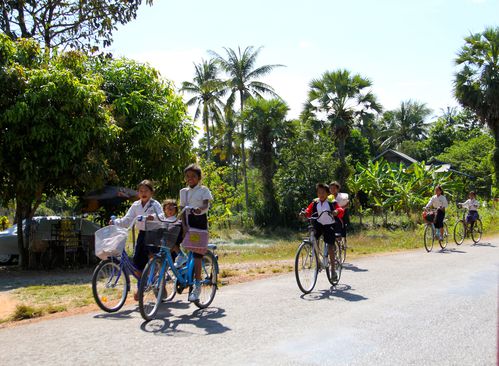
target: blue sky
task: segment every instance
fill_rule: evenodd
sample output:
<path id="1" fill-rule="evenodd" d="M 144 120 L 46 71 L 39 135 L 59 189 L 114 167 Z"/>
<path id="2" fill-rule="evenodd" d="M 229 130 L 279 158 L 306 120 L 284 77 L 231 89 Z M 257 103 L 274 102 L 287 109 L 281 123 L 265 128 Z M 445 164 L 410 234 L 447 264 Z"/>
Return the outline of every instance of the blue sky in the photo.
<path id="1" fill-rule="evenodd" d="M 441 108 L 458 105 L 452 95 L 452 84 L 455 71 L 454 58 L 464 43 L 463 38 L 472 33 L 484 31 L 485 26 L 499 26 L 499 0 L 422 0 L 416 1 L 394 0 L 311 0 L 307 1 L 257 0 L 250 1 L 230 0 L 193 0 L 187 1 L 155 0 L 153 7 L 142 5 L 136 20 L 116 30 L 111 51 L 117 56 L 124 56 L 148 63 L 157 68 L 164 78 L 171 79 L 178 88 L 183 80 L 192 80 L 194 70 L 193 63 L 209 58 L 207 50 L 213 50 L 223 55 L 223 47 L 233 48 L 250 46 L 263 47 L 258 60 L 258 64 L 282 64 L 287 66 L 275 70 L 271 75 L 262 80 L 272 85 L 290 107 L 289 118 L 297 117 L 305 100 L 310 80 L 320 77 L 324 71 L 344 68 L 368 78 L 374 83 L 372 89 L 385 109 L 394 109 L 404 100 L 411 99 L 426 103 L 438 116 Z"/>

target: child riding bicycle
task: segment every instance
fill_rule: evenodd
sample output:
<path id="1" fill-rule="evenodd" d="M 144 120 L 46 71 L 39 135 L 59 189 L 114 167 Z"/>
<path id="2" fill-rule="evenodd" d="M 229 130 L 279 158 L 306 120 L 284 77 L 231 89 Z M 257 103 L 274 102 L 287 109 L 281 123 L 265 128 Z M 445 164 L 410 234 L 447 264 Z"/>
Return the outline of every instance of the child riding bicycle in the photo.
<path id="1" fill-rule="evenodd" d="M 183 246 L 193 252 L 194 258 L 194 275 L 195 279 L 193 288 L 188 298 L 189 301 L 195 301 L 199 299 L 201 288 L 200 280 L 201 282 L 202 259 L 207 247 L 207 241 L 200 247 L 196 248 L 192 247 L 194 243 L 189 241 L 191 237 L 188 233 L 190 229 L 194 229 L 198 231 L 207 233 L 208 229 L 208 222 L 207 215 L 210 201 L 213 200 L 212 194 L 208 188 L 200 184 L 202 176 L 201 168 L 194 163 L 184 169 L 184 177 L 187 184 L 186 188 L 181 189 L 180 194 L 180 208 L 191 207 L 190 211 L 185 213 L 185 219 L 183 222 L 186 235 L 183 242 Z M 202 234 L 197 236 L 201 238 Z"/>
<path id="2" fill-rule="evenodd" d="M 316 190 L 318 199 L 315 199 L 310 203 L 305 212 L 307 217 L 310 217 L 314 214 L 321 216 L 314 222 L 316 240 L 319 239 L 322 234 L 324 236 L 324 240 L 328 245 L 328 253 L 330 257 L 333 268 L 331 268 L 333 280 L 337 280 L 338 276 L 334 267 L 335 259 L 334 247 L 335 235 L 334 220 L 329 214 L 319 215 L 325 211 L 329 211 L 334 217 L 338 217 L 340 219 L 343 217 L 344 211 L 336 201 L 329 201 L 328 196 L 330 192 L 328 185 L 319 182 L 316 186 Z"/>
<path id="3" fill-rule="evenodd" d="M 430 214 L 426 215 L 425 219 L 429 222 L 433 222 L 435 229 L 439 229 L 439 241 L 444 237 L 444 226 L 443 224 L 445 216 L 445 210 L 448 206 L 448 202 L 440 185 L 437 185 L 434 190 L 435 195 L 431 197 L 430 201 L 428 203 L 425 207 L 425 210 L 428 211 L 431 209 L 436 209 L 436 215 Z"/>
<path id="4" fill-rule="evenodd" d="M 476 200 L 476 194 L 474 191 L 470 191 L 468 195 L 468 200 L 467 200 L 463 203 L 459 203 L 460 206 L 467 209 L 468 213 L 466 217 L 466 223 L 468 224 L 473 223 L 477 220 L 479 219 L 478 209 L 480 206 L 480 204 L 478 200 Z"/>

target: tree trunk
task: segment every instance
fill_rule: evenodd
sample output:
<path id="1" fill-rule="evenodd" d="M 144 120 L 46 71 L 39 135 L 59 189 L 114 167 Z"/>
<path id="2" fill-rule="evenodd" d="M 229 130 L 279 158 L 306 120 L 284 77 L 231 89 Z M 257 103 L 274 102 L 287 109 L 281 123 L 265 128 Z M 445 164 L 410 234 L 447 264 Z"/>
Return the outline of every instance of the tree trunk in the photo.
<path id="1" fill-rule="evenodd" d="M 29 253 L 28 246 L 29 240 L 25 244 L 24 237 L 24 229 L 26 229 L 26 233 L 29 233 L 29 229 L 28 220 L 26 220 L 26 228 L 23 227 L 23 221 L 28 215 L 29 211 L 30 211 L 25 202 L 20 198 L 16 196 L 16 214 L 15 212 L 17 227 L 17 237 L 19 256 L 19 264 L 23 269 L 27 269 L 29 265 Z"/>
<path id="2" fill-rule="evenodd" d="M 244 121 L 241 117 L 241 138 L 242 142 L 241 143 L 242 165 L 243 178 L 245 193 L 245 199 L 247 213 L 249 210 L 249 195 L 247 177 L 246 163 L 245 142 L 245 134 Z M 242 113 L 244 106 L 243 96 L 243 92 L 241 90 L 240 93 L 240 108 L 241 108 L 240 112 Z"/>
<path id="3" fill-rule="evenodd" d="M 496 121 L 495 125 L 494 123 L 495 129 L 492 131 L 494 132 L 495 142 L 495 146 L 493 158 L 494 162 L 495 174 L 495 186 L 497 191 L 499 192 L 499 121 Z"/>
<path id="4" fill-rule="evenodd" d="M 349 176 L 349 168 L 346 162 L 345 153 L 345 139 L 341 138 L 342 139 L 338 139 L 336 144 L 338 151 L 338 155 L 340 164 L 335 173 L 335 179 L 339 181 L 343 190 L 345 190 L 346 186 L 346 182 Z"/>
<path id="5" fill-rule="evenodd" d="M 273 149 L 271 141 L 265 141 L 265 136 L 262 136 L 260 141 L 262 141 L 262 147 L 261 168 L 263 183 L 263 189 L 264 201 L 266 216 L 267 226 L 271 224 L 274 226 L 280 224 L 279 219 L 280 219 L 279 208 L 275 195 L 275 188 L 273 182 L 273 177 L 275 172 L 274 165 L 274 160 L 275 158 L 272 149 Z"/>
<path id="6" fill-rule="evenodd" d="M 211 160 L 211 153 L 210 134 L 208 112 L 206 104 L 204 102 L 203 107 L 203 120 L 205 127 L 206 131 L 207 149 L 207 155 L 206 153 L 207 161 L 210 162 Z"/>

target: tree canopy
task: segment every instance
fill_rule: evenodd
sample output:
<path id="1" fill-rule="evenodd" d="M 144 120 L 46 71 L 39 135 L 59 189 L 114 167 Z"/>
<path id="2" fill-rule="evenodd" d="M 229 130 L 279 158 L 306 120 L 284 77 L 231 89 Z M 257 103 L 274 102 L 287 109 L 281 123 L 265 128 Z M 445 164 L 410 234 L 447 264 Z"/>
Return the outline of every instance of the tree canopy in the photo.
<path id="1" fill-rule="evenodd" d="M 36 0 L 18 1 L 0 0 L 0 29 L 13 40 L 21 38 L 33 38 L 44 46 L 47 51 L 55 47 L 70 47 L 74 49 L 96 49 L 100 43 L 105 47 L 110 45 L 112 41 L 112 34 L 118 24 L 125 24 L 134 19 L 143 0 L 77 0 L 62 1 L 44 0 Z M 147 4 L 151 5 L 153 0 L 146 0 Z"/>

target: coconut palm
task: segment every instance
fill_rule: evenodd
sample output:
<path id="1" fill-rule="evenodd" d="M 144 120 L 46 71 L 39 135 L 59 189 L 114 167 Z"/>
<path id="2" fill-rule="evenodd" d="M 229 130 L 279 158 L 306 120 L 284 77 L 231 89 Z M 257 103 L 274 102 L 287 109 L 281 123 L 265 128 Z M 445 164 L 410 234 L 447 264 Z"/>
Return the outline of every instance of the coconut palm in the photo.
<path id="1" fill-rule="evenodd" d="M 207 159 L 210 160 L 211 154 L 211 147 L 210 130 L 209 121 L 221 121 L 224 105 L 221 99 L 225 92 L 225 83 L 217 77 L 219 71 L 215 60 L 202 60 L 200 64 L 195 64 L 195 75 L 193 82 L 183 81 L 181 91 L 195 95 L 187 101 L 187 105 L 196 107 L 194 119 L 198 119 L 201 114 L 206 134 L 207 154 Z"/>
<path id="2" fill-rule="evenodd" d="M 496 187 L 499 188 L 499 27 L 486 28 L 484 32 L 473 34 L 465 38 L 465 44 L 459 52 L 455 62 L 458 65 L 463 67 L 456 73 L 455 84 L 455 96 L 462 105 L 470 109 L 480 118 L 481 122 L 488 125 L 495 137 L 495 148 L 493 157 L 494 161 L 496 182 Z"/>
<path id="3" fill-rule="evenodd" d="M 227 88 L 231 91 L 227 101 L 227 106 L 234 106 L 236 99 L 239 99 L 240 107 L 240 111 L 243 111 L 245 103 L 248 99 L 255 96 L 262 97 L 267 94 L 274 97 L 278 97 L 273 88 L 269 85 L 257 80 L 255 80 L 267 75 L 274 69 L 282 65 L 275 64 L 256 67 L 256 60 L 262 48 L 262 47 L 255 49 L 251 45 L 242 51 L 240 47 L 236 51 L 230 48 L 224 48 L 226 54 L 226 58 L 213 51 L 210 52 L 220 66 L 222 70 L 226 72 L 229 77 Z M 245 137 L 245 128 L 244 121 L 240 119 L 242 166 L 245 191 L 246 207 L 249 207 L 249 199 L 246 168 Z"/>
<path id="4" fill-rule="evenodd" d="M 427 107 L 425 103 L 421 103 L 416 101 L 409 100 L 401 102 L 400 107 L 395 110 L 384 112 L 383 119 L 386 126 L 384 133 L 387 137 L 382 144 L 383 147 L 388 147 L 397 146 L 404 141 L 409 140 L 418 140 L 427 137 L 427 125 L 425 121 L 430 115 L 432 113 L 431 109 Z"/>
<path id="5" fill-rule="evenodd" d="M 329 128 L 336 143 L 339 158 L 341 164 L 339 170 L 336 174 L 341 183 L 344 184 L 348 176 L 348 169 L 345 158 L 345 141 L 350 136 L 350 132 L 356 120 L 362 118 L 367 114 L 377 113 L 381 112 L 382 107 L 377 101 L 375 95 L 371 92 L 370 88 L 372 84 L 370 80 L 357 74 L 352 74 L 347 70 L 341 69 L 336 71 L 329 71 L 324 73 L 321 78 L 312 80 L 310 84 L 310 88 L 302 117 L 319 123 L 315 125 L 317 126 Z"/>
<path id="6" fill-rule="evenodd" d="M 254 158 L 255 164 L 261 171 L 263 183 L 264 206 L 261 224 L 266 225 L 278 224 L 279 218 L 279 210 L 277 201 L 275 195 L 275 190 L 273 179 L 277 169 L 276 164 L 276 150 L 275 146 L 279 139 L 283 138 L 286 134 L 286 123 L 285 118 L 289 108 L 283 101 L 276 99 L 266 100 L 262 98 L 256 98 L 249 101 L 243 112 L 242 118 L 247 121 L 247 137 L 253 142 Z"/>

